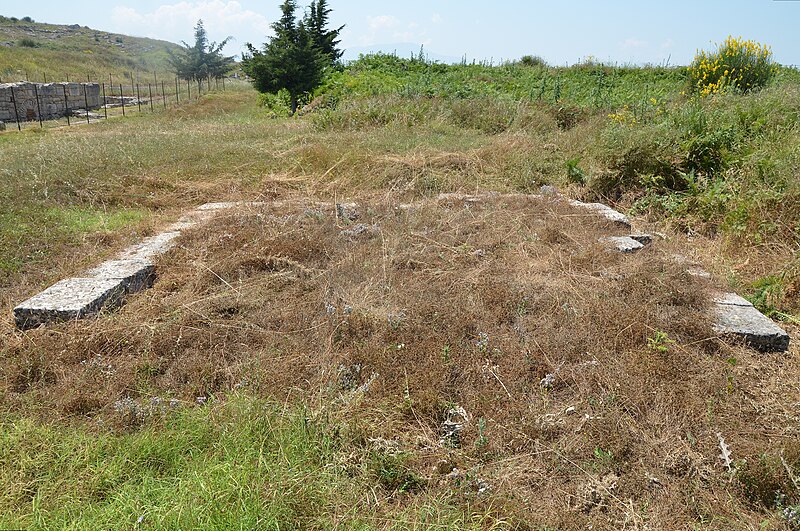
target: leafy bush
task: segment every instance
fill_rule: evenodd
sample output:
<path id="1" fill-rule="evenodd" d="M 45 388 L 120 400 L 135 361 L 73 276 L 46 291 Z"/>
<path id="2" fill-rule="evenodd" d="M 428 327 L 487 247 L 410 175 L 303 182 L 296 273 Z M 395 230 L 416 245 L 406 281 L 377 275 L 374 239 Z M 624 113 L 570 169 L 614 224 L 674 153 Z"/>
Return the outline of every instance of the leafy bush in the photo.
<path id="1" fill-rule="evenodd" d="M 40 47 L 39 43 L 31 39 L 27 38 L 23 38 L 18 41 L 18 46 L 23 47 L 31 48 L 35 48 Z"/>
<path id="2" fill-rule="evenodd" d="M 548 66 L 546 61 L 541 57 L 537 55 L 525 55 L 520 59 L 519 63 L 524 66 L 533 67 L 537 66 L 546 67 Z"/>
<path id="3" fill-rule="evenodd" d="M 703 96 L 714 94 L 729 88 L 733 88 L 745 92 L 764 87 L 776 73 L 777 69 L 773 62 L 771 49 L 767 46 L 751 40 L 730 37 L 713 52 L 699 51 L 689 68 L 689 75 L 691 90 Z"/>

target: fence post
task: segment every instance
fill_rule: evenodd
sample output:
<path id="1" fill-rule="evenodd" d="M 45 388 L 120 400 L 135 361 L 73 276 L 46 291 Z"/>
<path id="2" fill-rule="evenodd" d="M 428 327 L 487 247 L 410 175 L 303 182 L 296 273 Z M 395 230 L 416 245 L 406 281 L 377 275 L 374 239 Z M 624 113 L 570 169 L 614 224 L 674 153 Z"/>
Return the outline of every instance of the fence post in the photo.
<path id="1" fill-rule="evenodd" d="M 125 105 L 123 91 L 122 84 L 120 84 L 120 96 L 122 105 L 123 117 L 125 117 Z"/>
<path id="2" fill-rule="evenodd" d="M 190 81 L 191 80 L 187 79 L 187 85 L 188 99 L 191 100 L 191 92 Z"/>
<path id="3" fill-rule="evenodd" d="M 139 83 L 136 83 L 136 90 L 137 98 L 138 110 L 141 114 L 141 101 Z"/>
<path id="4" fill-rule="evenodd" d="M 103 102 L 104 116 L 107 121 L 108 116 L 107 113 L 107 103 L 105 87 L 105 83 L 103 81 L 102 85 L 103 97 Z"/>
<path id="5" fill-rule="evenodd" d="M 17 107 L 17 103 L 14 91 L 14 87 L 12 84 L 11 89 L 12 103 L 13 103 L 16 119 L 18 127 L 18 131 L 21 131 L 21 125 L 19 120 L 19 116 Z"/>
<path id="6" fill-rule="evenodd" d="M 43 74 L 44 80 L 44 84 L 48 83 L 47 82 L 47 76 L 45 71 Z"/>
<path id="7" fill-rule="evenodd" d="M 65 114 L 67 118 L 68 126 L 70 126 L 71 125 L 70 118 L 68 100 L 66 85 L 67 84 L 62 84 L 63 94 L 64 92 L 65 104 Z"/>
<path id="8" fill-rule="evenodd" d="M 154 110 L 153 105 L 153 99 L 152 86 L 149 82 L 148 85 L 150 98 L 150 102 L 151 112 L 155 111 Z"/>
<path id="9" fill-rule="evenodd" d="M 88 101 L 87 90 L 87 84 L 83 84 L 84 92 L 85 109 L 86 115 L 87 124 L 91 123 L 90 122 L 89 111 Z"/>
<path id="10" fill-rule="evenodd" d="M 175 80 L 176 94 L 176 103 L 179 104 L 179 88 L 178 79 L 176 76 Z"/>
<path id="11" fill-rule="evenodd" d="M 43 120 L 42 118 L 40 102 L 38 92 L 38 85 L 34 83 L 34 87 L 36 102 L 37 104 L 38 116 L 40 124 L 40 128 L 43 128 Z"/>
<path id="12" fill-rule="evenodd" d="M 165 88 L 165 84 L 163 80 L 162 80 L 161 84 L 162 92 L 162 96 L 163 104 L 165 111 L 167 108 L 166 97 Z"/>
<path id="13" fill-rule="evenodd" d="M 225 77 L 222 77 L 222 81 L 223 91 L 227 90 L 225 88 Z"/>

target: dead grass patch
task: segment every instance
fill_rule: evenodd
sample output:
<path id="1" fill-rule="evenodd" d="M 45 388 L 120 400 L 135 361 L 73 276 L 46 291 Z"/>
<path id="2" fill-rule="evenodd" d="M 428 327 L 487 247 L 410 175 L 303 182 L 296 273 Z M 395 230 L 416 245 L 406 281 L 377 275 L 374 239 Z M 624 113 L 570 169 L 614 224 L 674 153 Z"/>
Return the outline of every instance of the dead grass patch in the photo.
<path id="1" fill-rule="evenodd" d="M 708 287 L 672 260 L 673 243 L 660 240 L 637 255 L 625 256 L 607 251 L 597 238 L 621 230 L 562 202 L 526 195 L 449 196 L 401 205 L 399 193 L 360 197 L 359 217 L 354 223 L 333 216 L 334 207 L 296 199 L 223 217 L 182 237 L 179 246 L 157 264 L 160 276 L 153 289 L 136 296 L 118 314 L 21 333 L 6 332 L 0 391 L 7 409 L 31 409 L 42 417 L 96 419 L 130 429 L 130 422 L 114 406 L 124 399 L 174 398 L 185 404 L 241 389 L 285 403 L 301 403 L 340 426 L 340 435 L 372 456 L 369 440 L 382 440 L 410 456 L 402 466 L 377 456 L 378 484 L 452 492 L 466 503 L 497 503 L 510 518 L 537 518 L 561 527 L 644 525 L 668 528 L 713 517 L 720 527 L 763 520 L 765 490 L 788 484 L 775 468 L 748 468 L 741 498 L 718 460 L 716 432 L 723 432 L 736 457 L 779 451 L 797 430 L 788 423 L 798 368 L 793 358 L 758 355 L 716 340 L 709 324 Z M 467 172 L 475 160 L 449 154 L 396 163 L 400 166 Z M 455 440 L 443 438 L 441 425 L 455 406 L 463 407 L 469 416 Z M 352 237 L 341 233 L 358 222 L 373 228 Z"/>

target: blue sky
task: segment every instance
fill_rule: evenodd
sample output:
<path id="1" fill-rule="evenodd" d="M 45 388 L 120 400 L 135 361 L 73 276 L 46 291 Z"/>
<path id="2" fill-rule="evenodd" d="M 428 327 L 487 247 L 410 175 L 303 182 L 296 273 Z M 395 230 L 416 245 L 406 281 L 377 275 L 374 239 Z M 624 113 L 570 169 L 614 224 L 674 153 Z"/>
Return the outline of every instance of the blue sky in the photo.
<path id="1" fill-rule="evenodd" d="M 526 54 L 540 55 L 552 64 L 572 64 L 590 55 L 599 60 L 621 63 L 689 64 L 697 48 L 707 48 L 731 34 L 754 39 L 772 46 L 777 62 L 800 65 L 800 0 L 677 0 L 673 1 L 621 0 L 524 1 L 520 0 L 405 0 L 401 1 L 331 0 L 333 25 L 347 24 L 341 38 L 348 57 L 379 49 L 406 55 L 422 46 L 436 58 L 492 60 L 516 59 Z M 180 42 L 192 40 L 192 26 L 202 17 L 212 40 L 219 41 L 229 35 L 235 38 L 225 52 L 237 55 L 246 42 L 262 44 L 269 33 L 269 25 L 278 17 L 280 0 L 82 0 L 76 3 L 62 0 L 0 0 L 0 14 L 7 16 L 30 16 L 39 21 L 84 25 L 97 29 Z"/>

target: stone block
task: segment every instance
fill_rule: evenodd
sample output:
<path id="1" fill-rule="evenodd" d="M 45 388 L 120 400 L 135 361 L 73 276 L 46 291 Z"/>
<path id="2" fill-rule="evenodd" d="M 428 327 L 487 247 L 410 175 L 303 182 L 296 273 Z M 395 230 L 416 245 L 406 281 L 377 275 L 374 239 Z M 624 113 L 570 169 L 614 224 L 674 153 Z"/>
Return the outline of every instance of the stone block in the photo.
<path id="1" fill-rule="evenodd" d="M 611 237 L 604 237 L 599 240 L 602 243 L 613 249 L 622 253 L 633 253 L 645 248 L 644 244 L 631 237 L 625 236 L 613 236 Z"/>
<path id="2" fill-rule="evenodd" d="M 120 304 L 125 292 L 122 281 L 118 279 L 76 278 L 70 278 L 61 281 L 22 303 L 13 310 L 16 326 L 21 329 L 30 329 L 49 322 L 74 320 L 93 315 L 105 308 L 112 308 Z"/>
<path id="3" fill-rule="evenodd" d="M 133 259 L 124 259 L 122 260 L 109 260 L 88 271 L 87 276 L 100 279 L 113 279 L 121 281 L 123 287 L 127 293 L 133 293 L 151 287 L 155 277 L 153 264 L 149 260 Z"/>
<path id="4" fill-rule="evenodd" d="M 790 338 L 788 334 L 771 320 L 760 312 L 747 300 L 733 293 L 729 293 L 719 296 L 714 300 L 716 321 L 714 327 L 718 333 L 742 339 L 745 343 L 758 350 L 766 352 L 785 351 L 789 348 Z"/>

